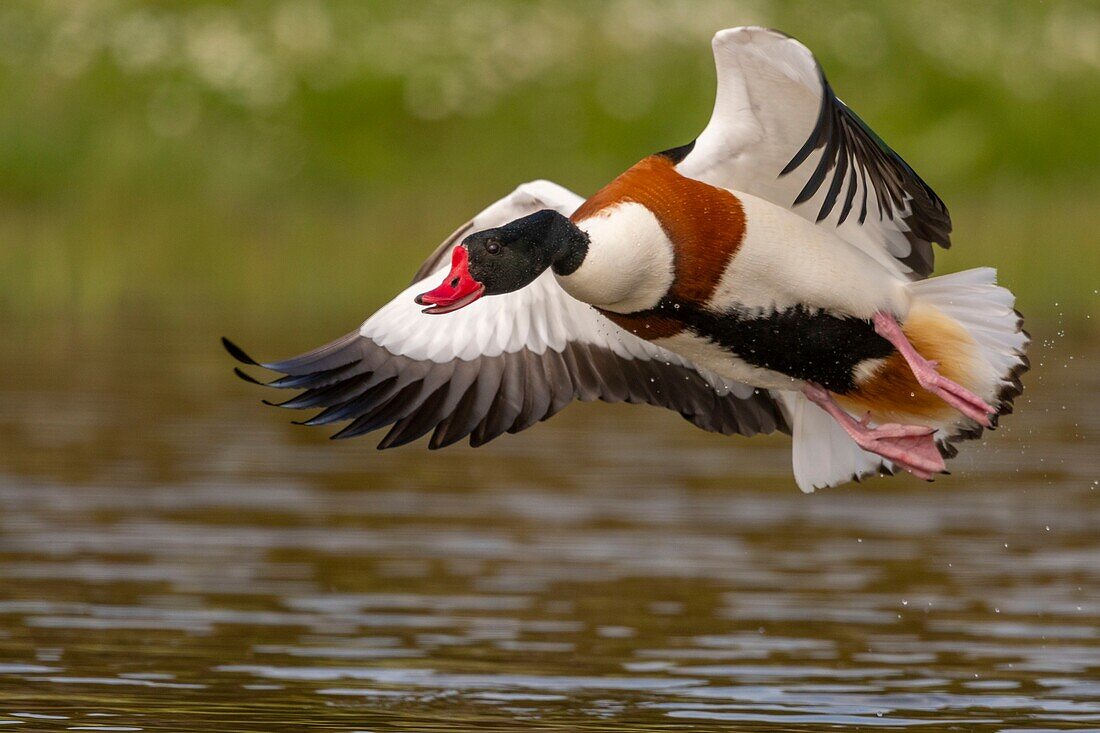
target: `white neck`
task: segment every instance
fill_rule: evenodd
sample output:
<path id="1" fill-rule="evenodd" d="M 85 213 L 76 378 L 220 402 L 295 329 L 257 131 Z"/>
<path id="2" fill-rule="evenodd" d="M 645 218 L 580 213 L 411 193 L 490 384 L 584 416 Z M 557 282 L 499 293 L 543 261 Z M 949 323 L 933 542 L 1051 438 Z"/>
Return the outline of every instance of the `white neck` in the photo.
<path id="1" fill-rule="evenodd" d="M 575 224 L 590 237 L 588 251 L 580 267 L 569 276 L 558 276 L 559 283 L 572 297 L 595 306 L 621 313 L 631 313 L 655 307 L 668 291 L 674 279 L 674 256 L 673 245 L 650 210 L 638 203 L 624 202 L 604 209 L 593 216 Z"/>

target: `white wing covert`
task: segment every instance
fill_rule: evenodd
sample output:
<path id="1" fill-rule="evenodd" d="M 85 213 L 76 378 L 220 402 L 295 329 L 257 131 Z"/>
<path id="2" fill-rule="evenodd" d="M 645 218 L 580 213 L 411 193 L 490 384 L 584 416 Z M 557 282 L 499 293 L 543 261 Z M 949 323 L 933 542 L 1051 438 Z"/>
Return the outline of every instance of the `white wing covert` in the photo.
<path id="1" fill-rule="evenodd" d="M 258 365 L 285 374 L 266 386 L 304 390 L 279 406 L 299 409 L 322 408 L 306 425 L 351 421 L 332 437 L 347 438 L 392 426 L 378 448 L 402 445 L 432 432 L 429 448 L 442 448 L 470 435 L 470 445 L 478 446 L 506 432 L 516 433 L 555 414 L 575 399 L 654 404 L 674 410 L 699 427 L 713 432 L 746 434 L 788 429 L 782 413 L 770 395 L 699 369 L 682 358 L 630 334 L 562 290 L 550 270 L 518 292 L 481 299 L 460 310 L 442 316 L 424 314 L 414 301 L 415 295 L 435 285 L 445 271 L 452 249 L 469 233 L 501 225 L 541 209 L 552 208 L 568 216 L 582 203 L 581 197 L 549 181 L 535 181 L 523 185 L 470 220 L 445 240 L 420 268 L 412 285 L 366 320 L 358 330 L 300 357 Z M 228 351 L 245 364 L 258 364 L 227 340 Z M 256 380 L 239 370 L 243 379 Z"/>
<path id="2" fill-rule="evenodd" d="M 722 30 L 712 40 L 718 83 L 713 116 L 694 144 L 670 152 L 681 158 L 677 171 L 710 184 L 759 196 L 833 230 L 843 239 L 871 254 L 879 261 L 913 280 L 929 276 L 933 268 L 933 243 L 950 247 L 951 219 L 944 203 L 916 172 L 835 95 L 814 55 L 800 42 L 775 30 L 753 27 Z"/>

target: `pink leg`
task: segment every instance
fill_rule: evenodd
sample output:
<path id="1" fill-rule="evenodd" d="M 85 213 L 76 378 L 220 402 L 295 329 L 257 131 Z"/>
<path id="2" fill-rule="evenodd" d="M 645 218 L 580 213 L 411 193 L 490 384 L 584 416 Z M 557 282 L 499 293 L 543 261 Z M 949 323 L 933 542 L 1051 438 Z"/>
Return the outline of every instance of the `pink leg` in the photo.
<path id="1" fill-rule="evenodd" d="M 934 474 L 944 472 L 945 464 L 932 436 L 934 429 L 926 427 L 911 425 L 887 424 L 870 427 L 868 417 L 861 421 L 856 420 L 840 407 L 829 392 L 819 385 L 810 383 L 802 390 L 806 397 L 833 417 L 861 448 L 881 456 L 921 479 L 931 480 Z"/>
<path id="2" fill-rule="evenodd" d="M 873 315 L 873 322 L 876 333 L 889 341 L 905 359 L 920 385 L 926 390 L 939 397 L 967 417 L 986 427 L 993 425 L 989 416 L 997 411 L 975 394 L 953 381 L 939 374 L 937 370 L 938 363 L 926 359 L 918 353 L 906 336 L 895 318 L 888 314 L 880 312 Z"/>

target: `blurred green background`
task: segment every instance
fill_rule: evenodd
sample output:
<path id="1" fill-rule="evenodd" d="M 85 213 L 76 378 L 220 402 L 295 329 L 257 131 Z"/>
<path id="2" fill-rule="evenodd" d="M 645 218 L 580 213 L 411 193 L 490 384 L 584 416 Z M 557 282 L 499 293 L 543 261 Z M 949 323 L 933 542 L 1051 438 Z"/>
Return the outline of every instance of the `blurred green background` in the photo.
<path id="1" fill-rule="evenodd" d="M 543 176 L 588 194 L 644 155 L 691 140 L 709 117 L 714 81 L 708 38 L 719 28 L 750 23 L 777 27 L 802 39 L 819 55 L 837 91 L 937 189 L 954 213 L 956 247 L 939 260 L 942 270 L 995 264 L 1029 316 L 1093 329 L 1100 285 L 1100 4 L 1094 2 L 783 2 L 776 0 L 617 0 L 609 2 L 355 2 L 340 0 L 286 0 L 279 2 L 169 2 L 5 0 L 0 6 L 0 313 L 6 323 L 70 322 L 91 330 L 138 314 L 176 323 L 212 317 L 237 323 L 324 322 L 334 336 L 401 289 L 426 252 L 468 216 L 523 181 Z"/>

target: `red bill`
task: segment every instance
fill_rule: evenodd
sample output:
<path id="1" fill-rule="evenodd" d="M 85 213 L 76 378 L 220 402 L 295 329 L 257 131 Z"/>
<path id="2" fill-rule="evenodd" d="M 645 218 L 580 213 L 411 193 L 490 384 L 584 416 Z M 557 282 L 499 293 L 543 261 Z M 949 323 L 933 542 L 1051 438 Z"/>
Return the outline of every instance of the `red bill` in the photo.
<path id="1" fill-rule="evenodd" d="M 470 304 L 482 297 L 486 287 L 472 277 L 468 268 L 469 255 L 465 246 L 458 246 L 453 250 L 451 270 L 443 283 L 434 289 L 416 297 L 415 302 L 420 305 L 430 306 L 422 312 L 429 314 L 443 314 L 453 312 Z"/>

